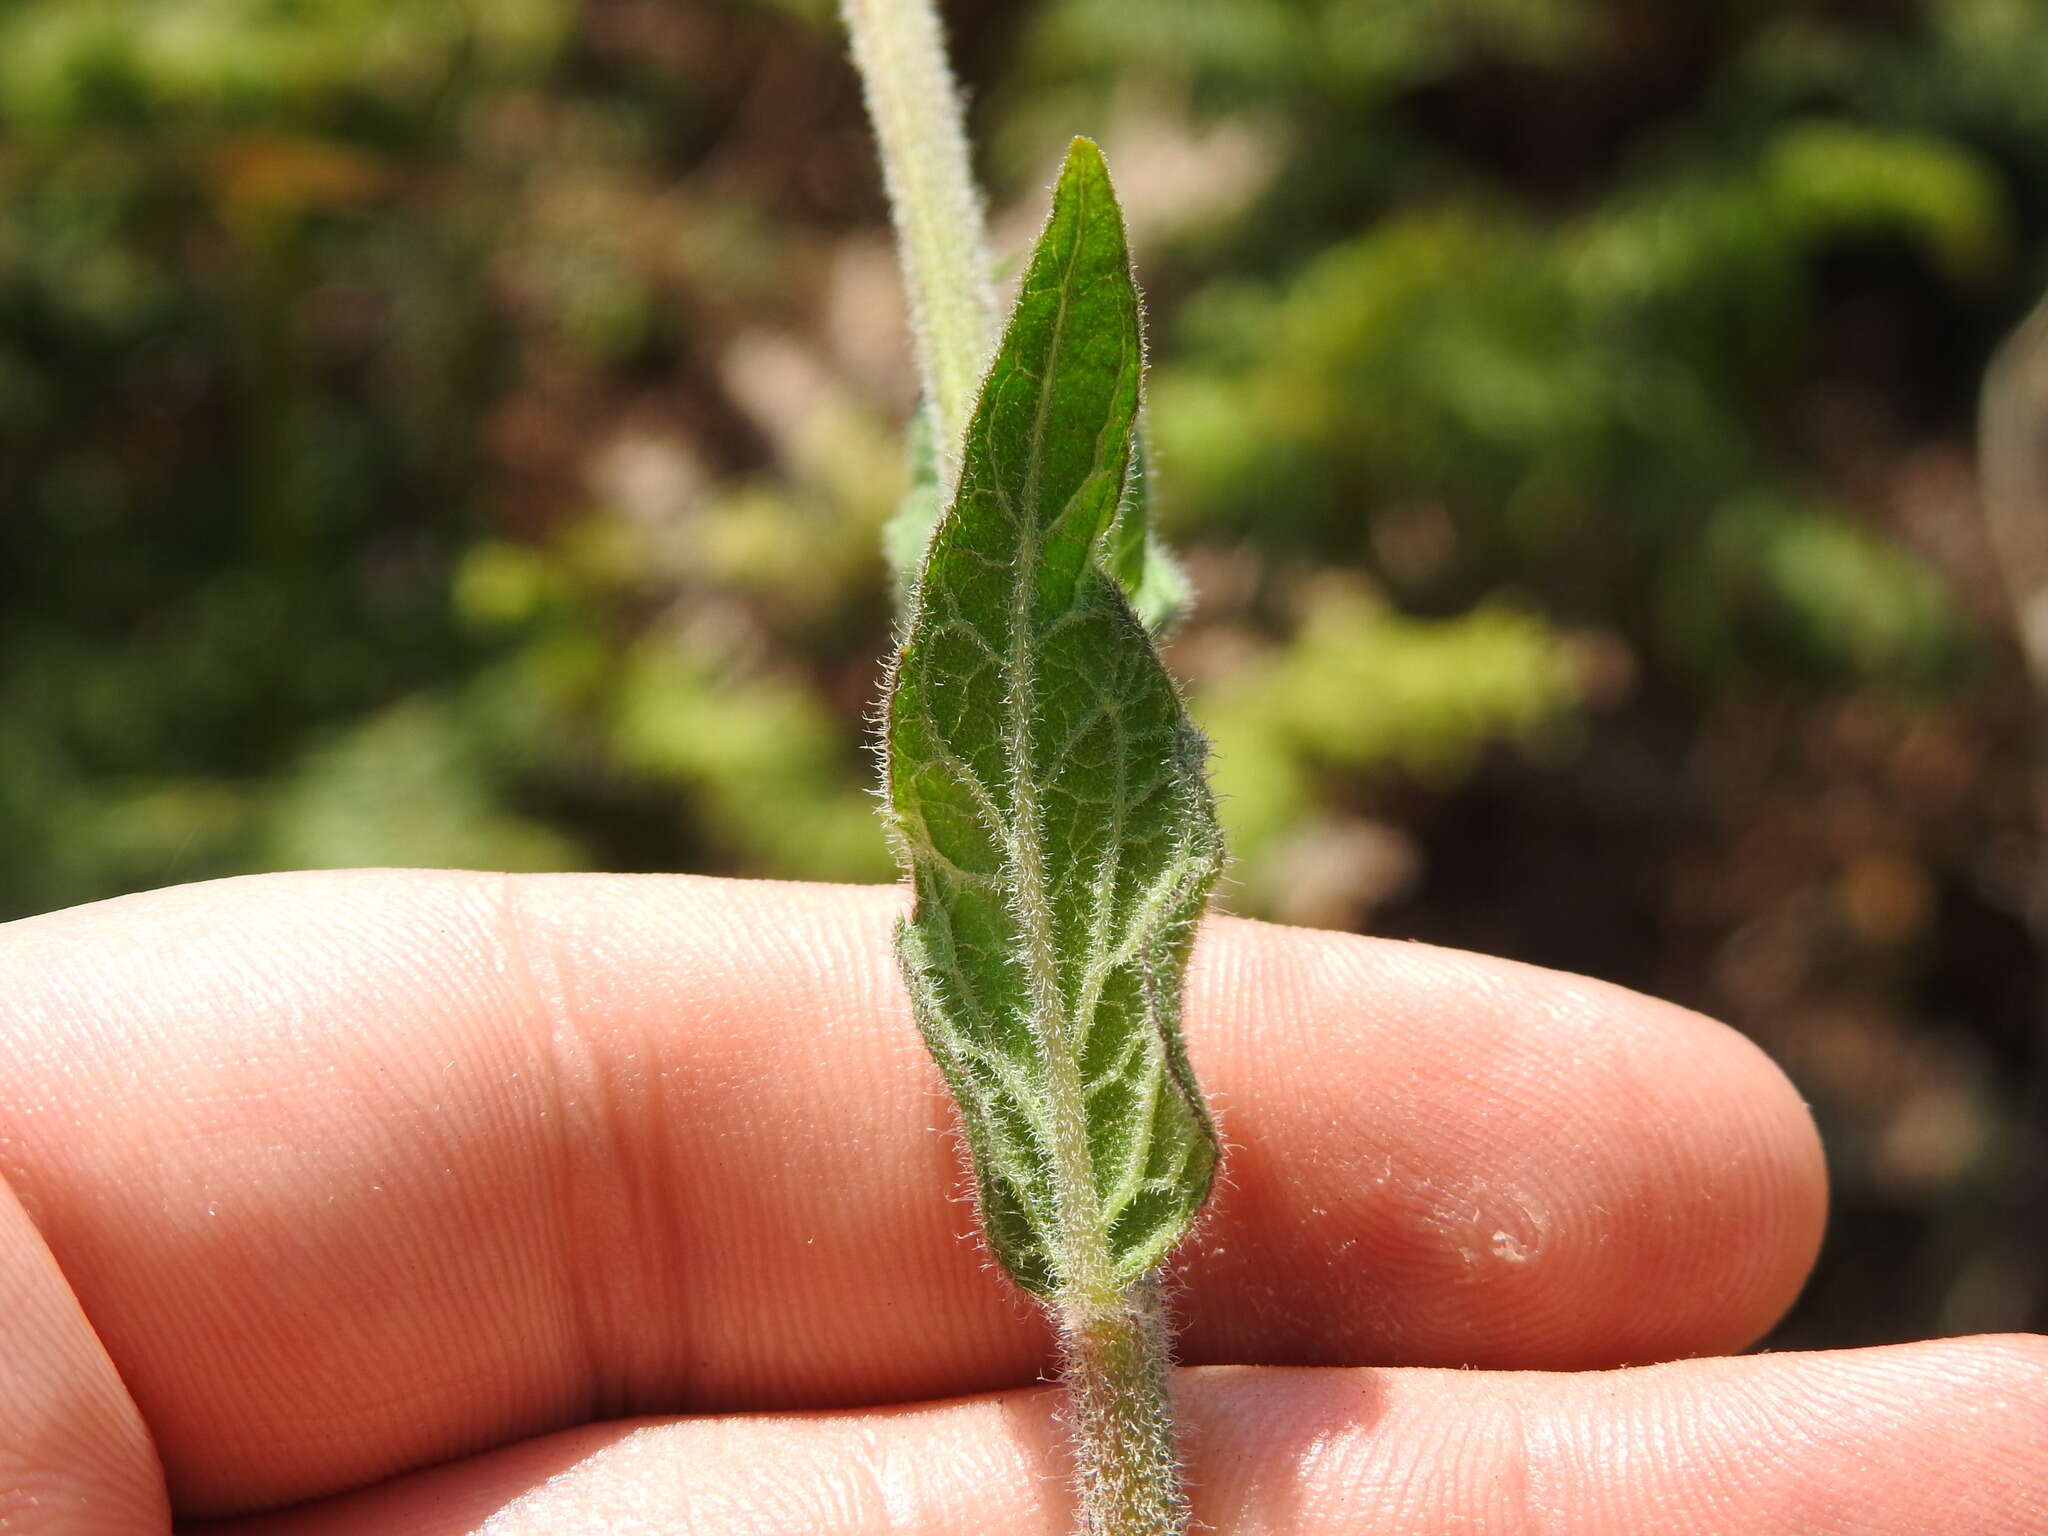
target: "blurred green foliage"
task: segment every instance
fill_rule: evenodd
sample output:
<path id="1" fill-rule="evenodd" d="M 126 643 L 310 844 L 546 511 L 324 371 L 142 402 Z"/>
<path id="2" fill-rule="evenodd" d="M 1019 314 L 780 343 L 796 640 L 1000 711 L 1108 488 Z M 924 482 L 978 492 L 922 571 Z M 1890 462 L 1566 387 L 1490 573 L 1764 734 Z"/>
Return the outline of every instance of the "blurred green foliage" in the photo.
<path id="1" fill-rule="evenodd" d="M 974 0 L 951 8 L 1004 251 L 1021 247 L 1068 135 L 1097 135 L 1119 174 L 1152 307 L 1157 505 L 1200 596 L 1173 656 L 1218 747 L 1239 909 L 1487 945 L 1649 986 L 1728 1014 L 1780 1052 L 1837 1127 L 1848 1208 L 1959 1212 L 1999 1174 L 2003 1078 L 2034 1070 L 2018 909 L 2033 834 L 2023 726 L 2030 709 L 1973 507 L 1966 436 L 1982 361 L 2048 276 L 2048 15 L 2026 0 L 1665 6 L 1641 0 Z M 0 905 L 9 916 L 171 881 L 273 867 L 377 862 L 887 878 L 864 734 L 891 619 L 879 532 L 906 486 L 907 355 L 859 100 L 821 0 L 12 0 L 0 18 Z M 1933 1214 L 1916 1244 L 1874 1219 L 1848 1240 L 1909 1253 L 1917 1321 L 1998 1318 L 2015 1282 Z M 1822 1295 L 1854 1313 L 1855 1280 Z"/>

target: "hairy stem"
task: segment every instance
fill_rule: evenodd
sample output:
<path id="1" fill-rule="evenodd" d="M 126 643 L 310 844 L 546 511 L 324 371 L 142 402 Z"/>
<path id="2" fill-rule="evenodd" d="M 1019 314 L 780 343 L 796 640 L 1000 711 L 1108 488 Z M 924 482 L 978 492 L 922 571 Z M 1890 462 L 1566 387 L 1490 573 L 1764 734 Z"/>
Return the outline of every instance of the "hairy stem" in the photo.
<path id="1" fill-rule="evenodd" d="M 947 62 L 934 0 L 843 0 L 842 7 L 878 144 L 910 309 L 916 355 L 933 432 L 942 501 L 949 500 L 958 475 L 961 446 L 995 331 L 997 312 L 981 202 L 972 177 L 958 91 Z"/>
<path id="2" fill-rule="evenodd" d="M 1095 561 L 1129 464 L 1143 354 L 1124 229 L 1097 149 L 1081 140 L 1070 149 L 1058 211 L 1040 242 L 1004 355 L 967 448 L 996 318 L 978 201 L 933 0 L 842 0 L 881 153 L 910 304 L 945 514 L 929 547 L 891 687 L 889 787 L 920 895 L 904 954 L 942 957 L 946 985 L 930 987 L 923 958 L 905 961 L 927 1039 L 948 1069 L 980 1157 L 1024 1134 L 1044 1153 L 983 1174 L 983 1217 L 999 1256 L 1006 1222 L 1043 1223 L 1014 1277 L 1041 1296 L 1058 1330 L 1067 1385 L 1081 1536 L 1184 1536 L 1189 1526 L 1169 1411 L 1167 1336 L 1153 1278 L 1116 1247 L 1116 1212 L 1130 1210 L 1140 1185 L 1165 1215 L 1201 1203 L 1213 1168 L 1214 1136 L 1192 1087 L 1174 1075 L 1174 1015 L 1161 1015 L 1149 988 L 1128 988 L 1114 1008 L 1101 995 L 1108 972 L 1140 963 L 1116 939 L 1185 961 L 1171 914 L 1204 897 L 1216 867 L 1200 835 L 1215 823 L 1199 773 L 1176 778 L 1171 743 L 1193 740 L 1156 656 Z M 1098 1170 L 1095 1147 L 1133 1144 L 1091 1120 L 1091 1082 L 1081 1064 L 1090 1036 L 1122 1028 L 1156 1031 L 1153 1056 L 1136 1044 L 1100 1069 L 1144 1111 L 1139 1152 L 1168 1136 L 1158 1169 Z M 1055 762 L 1088 740 L 1120 750 L 1146 720 L 1167 749 L 1117 764 L 1091 792 L 1062 780 L 1054 824 L 1040 795 L 1048 708 L 1058 702 L 1085 707 Z M 1019 1119 L 991 1130 L 973 1118 L 982 1095 L 1006 1089 L 997 1059 L 960 1029 L 1025 1017 L 1037 1061 L 1016 1063 Z M 1055 846 L 1052 833 L 1080 825 L 1106 870 L 1082 930 L 1061 931 L 1061 890 L 1075 890 L 1073 834 Z M 994 890 L 1021 976 L 1000 965 L 976 984 L 972 944 L 956 950 L 954 919 L 985 934 Z M 1186 815 L 1138 836 L 1124 827 L 1140 800 L 1131 774 L 1179 796 Z M 1044 674 L 1055 637 L 1095 636 L 1085 666 L 1063 652 L 1064 688 Z M 1002 423 L 1002 377 L 1036 399 L 1028 417 Z M 1023 994 L 976 1018 L 972 1004 L 989 987 L 999 997 L 1021 979 Z M 1135 908 L 1118 922 L 1110 900 L 1125 865 Z M 1037 610 L 1066 583 L 1066 627 Z M 1082 960 L 1094 981 L 1071 992 L 1062 970 Z M 1060 425 L 1054 394 L 1095 422 Z M 948 790 L 966 800 L 966 827 L 955 829 Z M 955 500 L 963 452 L 980 466 Z M 932 839 L 933 812 L 948 829 L 948 853 Z M 1046 1196 L 1007 1207 L 1018 1188 Z M 978 767 L 977 745 L 1002 771 Z M 1126 1102 L 1110 1091 L 1103 1115 Z M 1000 697 L 982 697 L 996 672 Z"/>
<path id="3" fill-rule="evenodd" d="M 1182 1536 L 1189 1530 L 1189 1509 L 1183 1488 L 1168 1394 L 1166 1326 L 1155 1280 L 1145 1279 L 1127 1288 L 1110 1308 L 1074 1309 L 1058 1302 L 1052 1306 L 1059 1329 L 1064 1375 L 1070 1397 L 1081 1536 Z"/>

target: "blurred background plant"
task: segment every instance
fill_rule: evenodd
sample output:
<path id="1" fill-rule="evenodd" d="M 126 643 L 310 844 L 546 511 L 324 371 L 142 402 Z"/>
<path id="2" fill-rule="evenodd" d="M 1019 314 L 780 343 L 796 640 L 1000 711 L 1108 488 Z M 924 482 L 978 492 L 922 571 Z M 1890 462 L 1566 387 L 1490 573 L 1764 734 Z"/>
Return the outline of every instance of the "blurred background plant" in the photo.
<path id="1" fill-rule="evenodd" d="M 2035 1021 L 2033 702 L 1981 515 L 1969 442 L 1981 370 L 2048 277 L 2048 16 L 2028 0 L 1661 5 L 1647 0 L 965 0 L 949 9 L 1005 256 L 1029 237 L 1055 157 L 1073 131 L 1102 138 L 1129 204 L 1151 306 L 1158 503 L 1203 598 L 1173 657 L 1217 743 L 1239 910 L 1488 949 L 1645 988 L 1731 1019 L 1783 1060 L 1815 1104 L 1835 1159 L 1839 1209 L 1822 1272 L 1777 1342 L 1822 1345 L 2048 1322 L 2048 1193 L 2023 1183 L 2048 1052 Z M 878 529 L 901 491 L 910 374 L 877 175 L 828 0 L 13 0 L 0 24 L 0 917 L 240 870 L 379 862 L 887 879 L 863 730 L 890 624 Z"/>

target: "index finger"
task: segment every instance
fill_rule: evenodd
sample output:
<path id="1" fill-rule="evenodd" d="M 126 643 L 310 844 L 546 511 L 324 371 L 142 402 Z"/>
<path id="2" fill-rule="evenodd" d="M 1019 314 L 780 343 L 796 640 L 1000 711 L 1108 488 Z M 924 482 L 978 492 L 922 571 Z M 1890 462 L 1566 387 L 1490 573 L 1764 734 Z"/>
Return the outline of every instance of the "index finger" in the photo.
<path id="1" fill-rule="evenodd" d="M 219 1511 L 288 1502 L 588 1417 L 643 1411 L 832 1406 L 956 1395 L 1033 1380 L 1049 1360 L 1038 1322 L 991 1271 L 974 1241 L 944 1094 L 909 1021 L 888 957 L 895 891 L 653 878 L 364 872 L 242 880 L 158 893 L 13 925 L 0 936 L 0 1145 L 16 1187 L 150 1425 L 181 1508 Z M 1177 1270 L 1188 1361 L 1587 1367 L 1734 1347 L 1776 1317 L 1811 1262 L 1823 1201 L 1817 1144 L 1797 1095 L 1754 1049 L 1718 1024 L 1602 985 L 1453 952 L 1221 920 L 1204 936 L 1190 986 L 1189 1049 L 1232 1146 L 1216 1204 Z"/>

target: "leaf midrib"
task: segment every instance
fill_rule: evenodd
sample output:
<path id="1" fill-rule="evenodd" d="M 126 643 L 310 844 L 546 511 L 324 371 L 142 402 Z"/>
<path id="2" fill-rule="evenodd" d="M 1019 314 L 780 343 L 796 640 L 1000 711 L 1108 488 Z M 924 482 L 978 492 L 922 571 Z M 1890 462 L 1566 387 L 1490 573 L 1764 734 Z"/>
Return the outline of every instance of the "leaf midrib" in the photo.
<path id="1" fill-rule="evenodd" d="M 1027 515 L 1018 518 L 1019 548 L 1011 580 L 1011 637 L 1005 662 L 1006 738 L 1012 765 L 1011 857 L 1018 874 L 1014 901 L 1025 940 L 1028 990 L 1036 1018 L 1030 1030 L 1048 1086 L 1053 1204 L 1061 1250 L 1053 1266 L 1054 1279 L 1071 1303 L 1113 1306 L 1118 1295 L 1088 1141 L 1085 1093 L 1069 1022 L 1061 1005 L 1054 938 L 1045 883 L 1039 804 L 1030 751 L 1031 684 L 1036 678 L 1036 648 L 1031 626 L 1032 591 L 1041 548 L 1040 500 L 1046 431 L 1068 322 L 1073 276 L 1085 240 L 1088 188 L 1084 181 L 1079 187 L 1046 362 L 1046 377 L 1039 380 L 1027 466 Z M 1074 494 L 1079 495 L 1093 480 L 1093 464 Z"/>

